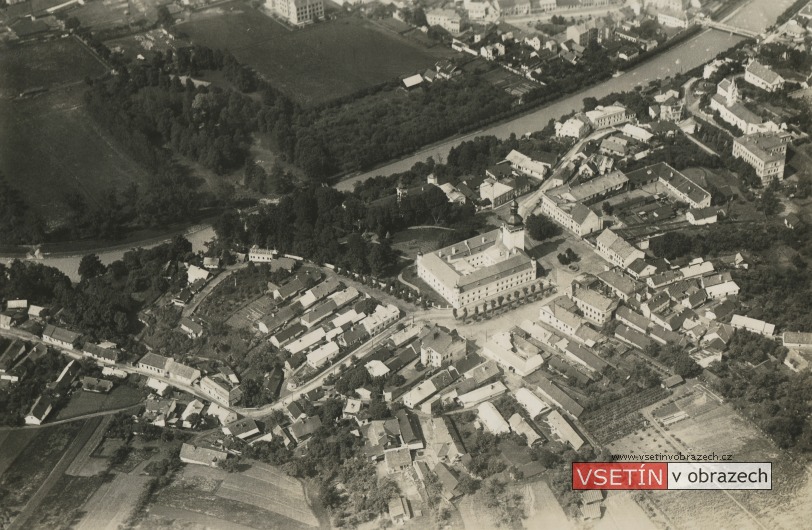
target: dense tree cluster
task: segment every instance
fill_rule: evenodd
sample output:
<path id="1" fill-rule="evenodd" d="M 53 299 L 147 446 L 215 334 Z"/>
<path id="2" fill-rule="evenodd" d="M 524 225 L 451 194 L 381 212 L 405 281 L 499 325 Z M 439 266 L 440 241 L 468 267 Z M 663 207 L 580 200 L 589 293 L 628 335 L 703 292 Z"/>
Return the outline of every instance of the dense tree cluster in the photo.
<path id="1" fill-rule="evenodd" d="M 55 397 L 46 392 L 46 385 L 55 380 L 68 362 L 65 357 L 54 351 L 49 350 L 46 354 L 29 364 L 24 383 L 9 385 L 6 391 L 0 393 L 0 424 L 16 426 L 22 424 L 24 418 L 37 398 L 42 395 L 56 404 Z"/>
<path id="2" fill-rule="evenodd" d="M 531 214 L 525 221 L 525 226 L 529 235 L 534 239 L 538 241 L 546 240 L 561 234 L 562 230 L 559 226 L 547 217 L 541 214 Z"/>
<path id="3" fill-rule="evenodd" d="M 114 340 L 123 345 L 134 344 L 130 335 L 134 328 L 137 312 L 142 306 L 132 295 L 137 294 L 139 299 L 150 302 L 173 286 L 178 287 L 186 283 L 185 274 L 165 279 L 166 265 L 191 256 L 191 243 L 179 236 L 174 242 L 147 249 L 129 250 L 122 259 L 105 268 L 94 257 L 82 259 L 84 279 L 73 287 L 69 278 L 57 269 L 37 264 L 15 261 L 8 265 L 0 264 L 0 297 L 8 299 L 24 298 L 33 304 L 49 307 L 61 306 L 60 319 L 68 326 L 80 332 L 89 340 Z"/>
<path id="4" fill-rule="evenodd" d="M 715 225 L 713 229 L 696 232 L 679 231 L 669 232 L 651 240 L 650 248 L 655 255 L 671 260 L 685 256 L 701 256 L 705 257 L 727 252 L 744 251 L 762 251 L 768 249 L 780 236 L 780 228 L 773 226 L 769 226 L 759 229 L 750 226 L 746 227 L 732 224 Z"/>
<path id="5" fill-rule="evenodd" d="M 716 388 L 739 410 L 749 417 L 775 441 L 779 447 L 805 453 L 812 451 L 812 423 L 809 419 L 812 412 L 812 375 L 807 371 L 799 373 L 790 372 L 780 362 L 787 351 L 773 341 L 745 331 L 737 331 L 730 343 L 721 363 L 712 366 L 713 372 L 721 378 Z"/>
<path id="6" fill-rule="evenodd" d="M 29 208 L 17 189 L 8 184 L 3 174 L 0 172 L 0 244 L 16 244 L 41 242 L 44 237 L 44 225 L 40 217 Z"/>

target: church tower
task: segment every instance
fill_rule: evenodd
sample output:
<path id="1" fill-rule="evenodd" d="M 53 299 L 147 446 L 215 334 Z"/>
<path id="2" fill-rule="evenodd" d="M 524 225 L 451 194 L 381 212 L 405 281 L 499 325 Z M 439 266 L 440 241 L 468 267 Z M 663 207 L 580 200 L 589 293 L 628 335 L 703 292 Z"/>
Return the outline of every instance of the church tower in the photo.
<path id="1" fill-rule="evenodd" d="M 503 245 L 510 250 L 517 249 L 524 250 L 525 246 L 525 232 L 523 219 L 518 212 L 518 202 L 514 199 L 511 204 L 510 210 L 510 214 L 507 219 L 503 222 L 501 230 L 501 237 Z"/>

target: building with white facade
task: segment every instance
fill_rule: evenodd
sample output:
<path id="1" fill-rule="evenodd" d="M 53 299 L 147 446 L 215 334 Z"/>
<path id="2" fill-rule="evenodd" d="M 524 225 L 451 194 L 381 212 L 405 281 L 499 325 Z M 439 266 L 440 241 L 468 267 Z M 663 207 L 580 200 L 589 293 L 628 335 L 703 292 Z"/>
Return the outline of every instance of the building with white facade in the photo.
<path id="1" fill-rule="evenodd" d="M 460 308 L 495 298 L 502 293 L 511 292 L 536 280 L 537 276 L 536 262 L 524 250 L 525 231 L 522 218 L 518 213 L 518 205 L 514 199 L 510 215 L 501 228 L 424 255 L 417 254 L 417 275 L 455 308 Z"/>
<path id="2" fill-rule="evenodd" d="M 431 9 L 425 13 L 428 26 L 437 26 L 441 27 L 453 35 L 459 34 L 461 30 L 461 17 L 452 9 Z"/>
<path id="3" fill-rule="evenodd" d="M 556 122 L 555 127 L 556 135 L 562 137 L 570 137 L 578 139 L 582 138 L 588 135 L 591 130 L 590 120 L 583 114 L 579 113 L 563 122 Z"/>
<path id="4" fill-rule="evenodd" d="M 596 248 L 599 254 L 615 266 L 625 269 L 633 262 L 637 259 L 644 259 L 645 253 L 627 242 L 610 229 L 606 229 L 596 238 Z"/>
<path id="5" fill-rule="evenodd" d="M 318 20 L 324 19 L 324 4 L 323 0 L 266 0 L 266 6 L 275 14 L 284 19 L 293 26 L 300 26 L 312 23 Z"/>
<path id="6" fill-rule="evenodd" d="M 773 179 L 783 180 L 784 175 L 787 146 L 791 138 L 789 134 L 783 133 L 757 133 L 734 139 L 732 154 L 735 158 L 741 158 L 748 164 L 755 169 L 756 174 L 761 178 L 763 184 L 768 185 Z"/>
<path id="7" fill-rule="evenodd" d="M 766 66 L 756 60 L 752 60 L 745 71 L 744 80 L 749 83 L 768 92 L 773 92 L 782 89 L 785 81 L 784 78 Z"/>
<path id="8" fill-rule="evenodd" d="M 543 359 L 539 348 L 520 336 L 509 331 L 498 333 L 488 338 L 483 350 L 484 355 L 493 360 L 505 370 L 522 376 L 526 376 L 540 368 L 543 363 Z"/>
<path id="9" fill-rule="evenodd" d="M 608 106 L 597 106 L 594 110 L 586 112 L 586 116 L 594 130 L 598 130 L 618 125 L 629 121 L 631 117 L 626 108 L 620 105 L 612 105 Z"/>

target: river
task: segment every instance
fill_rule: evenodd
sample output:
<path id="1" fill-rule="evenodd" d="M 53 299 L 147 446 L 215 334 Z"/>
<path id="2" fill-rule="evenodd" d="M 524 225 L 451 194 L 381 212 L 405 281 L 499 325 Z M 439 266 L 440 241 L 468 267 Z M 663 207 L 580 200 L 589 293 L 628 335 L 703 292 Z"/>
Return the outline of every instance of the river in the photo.
<path id="1" fill-rule="evenodd" d="M 409 170 L 414 164 L 432 157 L 437 161 L 444 161 L 452 147 L 478 136 L 492 135 L 501 138 L 507 138 L 513 133 L 520 135 L 542 129 L 551 120 L 582 108 L 584 98 L 589 97 L 601 98 L 611 93 L 628 91 L 639 85 L 644 86 L 651 80 L 660 79 L 686 71 L 709 61 L 717 55 L 740 42 L 744 38 L 724 32 L 708 29 L 682 44 L 670 49 L 633 69 L 607 81 L 515 119 L 442 142 L 421 150 L 415 154 L 370 171 L 347 178 L 336 185 L 338 190 L 351 191 L 356 183 L 380 175 L 389 175 Z M 791 0 L 752 0 L 724 19 L 724 23 L 754 31 L 761 32 L 774 23 L 778 16 L 792 4 Z"/>
<path id="2" fill-rule="evenodd" d="M 715 30 L 706 30 L 686 42 L 659 55 L 633 69 L 607 81 L 515 119 L 462 136 L 453 138 L 422 150 L 413 155 L 391 163 L 374 170 L 348 178 L 336 185 L 338 190 L 352 190 L 355 183 L 379 175 L 388 175 L 408 170 L 417 162 L 431 157 L 439 161 L 444 160 L 451 148 L 466 140 L 479 136 L 490 135 L 506 139 L 512 132 L 518 135 L 542 129 L 551 120 L 581 108 L 584 97 L 601 98 L 611 93 L 632 90 L 635 86 L 644 85 L 654 79 L 661 79 L 690 69 L 709 61 L 719 53 L 737 44 L 743 38 Z M 774 23 L 778 16 L 791 5 L 792 0 L 752 0 L 724 19 L 725 23 L 754 31 L 761 32 Z M 47 255 L 37 262 L 58 268 L 74 281 L 79 281 L 78 266 L 83 254 L 75 255 Z M 205 244 L 215 236 L 211 226 L 199 226 L 185 234 L 192 243 L 195 251 L 205 250 Z M 106 250 L 96 251 L 103 263 L 108 264 L 123 257 L 128 248 L 119 246 Z M 148 244 L 136 245 L 146 248 L 158 245 L 160 241 L 151 240 Z M 9 259 L 0 257 L 1 262 Z"/>
<path id="3" fill-rule="evenodd" d="M 57 268 L 69 277 L 73 281 L 77 283 L 80 279 L 78 268 L 82 257 L 87 254 L 94 253 L 98 255 L 103 264 L 108 265 L 113 262 L 122 259 L 125 253 L 135 247 L 150 248 L 171 240 L 174 235 L 165 239 L 152 239 L 148 243 L 129 246 L 118 246 L 105 250 L 88 251 L 80 254 L 63 253 L 47 255 L 39 259 L 29 259 L 42 264 Z M 214 229 L 209 225 L 198 225 L 184 233 L 184 237 L 192 243 L 192 248 L 194 252 L 206 250 L 206 243 L 212 240 L 215 235 Z M 0 262 L 7 263 L 17 258 L 0 257 Z"/>

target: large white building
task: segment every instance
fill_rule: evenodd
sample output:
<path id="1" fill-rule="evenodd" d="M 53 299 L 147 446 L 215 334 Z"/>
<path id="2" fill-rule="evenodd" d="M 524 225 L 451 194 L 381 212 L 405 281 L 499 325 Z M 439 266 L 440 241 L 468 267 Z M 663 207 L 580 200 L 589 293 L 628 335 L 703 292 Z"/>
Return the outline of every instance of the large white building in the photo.
<path id="1" fill-rule="evenodd" d="M 323 0 L 266 0 L 266 6 L 275 14 L 283 18 L 292 25 L 299 26 L 305 25 L 324 18 L 324 4 Z"/>
<path id="2" fill-rule="evenodd" d="M 741 101 L 737 86 L 733 78 L 725 78 L 717 86 L 717 93 L 713 95 L 710 101 L 711 109 L 718 112 L 722 120 L 738 128 L 745 134 L 752 134 L 758 132 L 777 131 L 778 127 L 774 122 L 765 120 L 745 106 Z"/>
<path id="3" fill-rule="evenodd" d="M 790 135 L 785 133 L 758 133 L 734 139 L 732 154 L 735 158 L 741 158 L 753 168 L 764 184 L 769 184 L 773 179 L 783 180 L 784 174 L 787 146 L 790 140 Z"/>
<path id="4" fill-rule="evenodd" d="M 460 308 L 495 298 L 500 294 L 512 292 L 535 281 L 537 276 L 536 262 L 524 251 L 525 232 L 522 218 L 518 213 L 518 205 L 514 199 L 510 215 L 501 228 L 424 255 L 417 254 L 417 275 L 455 308 Z"/>
<path id="5" fill-rule="evenodd" d="M 609 106 L 597 106 L 594 110 L 586 112 L 586 116 L 594 130 L 598 130 L 614 126 L 629 121 L 631 116 L 627 112 L 625 107 L 618 105 L 611 105 Z"/>
<path id="6" fill-rule="evenodd" d="M 437 26 L 441 27 L 450 33 L 455 35 L 460 33 L 461 27 L 461 17 L 452 9 L 432 9 L 426 12 L 426 19 L 429 26 Z"/>

